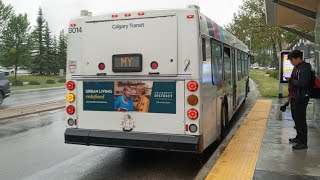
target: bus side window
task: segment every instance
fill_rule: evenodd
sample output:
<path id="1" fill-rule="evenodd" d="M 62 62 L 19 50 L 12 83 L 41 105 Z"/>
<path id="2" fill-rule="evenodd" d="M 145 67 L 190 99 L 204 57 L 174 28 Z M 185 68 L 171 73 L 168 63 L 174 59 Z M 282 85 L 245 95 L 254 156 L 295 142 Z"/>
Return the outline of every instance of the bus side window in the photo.
<path id="1" fill-rule="evenodd" d="M 241 79 L 241 55 L 240 50 L 237 50 L 237 71 L 238 81 L 242 80 Z"/>
<path id="2" fill-rule="evenodd" d="M 229 47 L 224 47 L 224 62 L 223 60 L 224 68 L 224 77 L 225 81 L 230 83 L 231 81 L 231 52 Z"/>
<path id="3" fill-rule="evenodd" d="M 245 53 L 243 52 L 241 53 L 242 57 L 241 55 L 242 59 L 241 57 L 242 63 L 242 80 L 244 78 L 246 73 L 245 66 Z"/>
<path id="4" fill-rule="evenodd" d="M 202 82 L 205 83 L 212 83 L 212 79 L 211 62 L 211 56 L 212 58 L 211 51 L 211 44 L 209 39 L 202 39 L 202 48 L 203 54 L 202 71 Z"/>
<path id="5" fill-rule="evenodd" d="M 202 55 L 203 61 L 206 61 L 206 41 L 203 37 L 202 39 Z"/>
<path id="6" fill-rule="evenodd" d="M 215 42 L 212 42 L 212 60 L 213 82 L 214 84 L 218 84 L 221 83 L 223 75 L 222 64 L 222 49 L 221 45 Z"/>

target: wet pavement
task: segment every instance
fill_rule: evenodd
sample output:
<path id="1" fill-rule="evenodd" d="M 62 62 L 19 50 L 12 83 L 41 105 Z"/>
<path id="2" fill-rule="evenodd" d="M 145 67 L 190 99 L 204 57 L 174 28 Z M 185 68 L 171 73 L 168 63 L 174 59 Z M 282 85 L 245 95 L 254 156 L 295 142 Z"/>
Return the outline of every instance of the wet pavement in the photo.
<path id="1" fill-rule="evenodd" d="M 65 99 L 65 89 L 53 89 L 55 90 L 37 91 L 32 91 L 20 93 L 12 93 L 12 95 L 8 98 L 5 99 L 3 103 L 0 107 L 0 110 L 8 108 L 13 108 L 19 106 L 24 106 L 37 103 L 52 101 Z"/>
<path id="2" fill-rule="evenodd" d="M 104 179 L 190 179 L 194 179 L 207 160 L 206 158 L 199 158 L 199 156 L 187 153 L 164 152 L 154 151 L 131 150 L 115 148 L 72 145 L 68 144 L 64 144 L 64 132 L 66 128 L 65 120 L 66 118 L 64 110 L 60 110 L 4 121 L 0 121 L 0 179 L 8 179 L 12 180 L 17 179 L 47 179 L 45 180 L 66 179 L 95 180 Z M 247 109 L 254 100 L 254 96 L 250 96 L 246 104 L 242 106 L 233 121 L 233 125 L 243 116 Z M 37 96 L 35 92 L 34 98 L 53 96 L 64 96 L 62 90 L 58 90 L 53 92 L 50 91 L 51 95 L 39 93 L 42 95 Z M 212 155 L 219 143 L 214 143 L 205 154 Z"/>
<path id="3" fill-rule="evenodd" d="M 316 125 L 316 121 L 314 121 L 313 106 L 314 101 L 310 101 L 307 111 L 308 137 L 308 150 L 292 150 L 293 143 L 289 143 L 288 139 L 296 136 L 296 132 L 294 128 L 294 123 L 291 116 L 290 105 L 285 113 L 279 111 L 280 106 L 284 104 L 285 100 L 274 99 L 267 126 L 256 169 L 254 179 L 259 180 L 266 180 L 271 179 L 278 180 L 288 179 L 292 180 L 305 179 L 315 179 L 320 180 L 320 130 Z"/>
<path id="4" fill-rule="evenodd" d="M 200 169 L 202 165 L 197 156 L 183 153 L 172 153 L 152 151 L 143 151 L 101 147 L 92 147 L 64 144 L 65 118 L 64 111 L 61 110 L 48 113 L 21 118 L 3 123 L 0 122 L 0 160 L 0 175 L 1 179 L 97 179 L 192 179 Z"/>

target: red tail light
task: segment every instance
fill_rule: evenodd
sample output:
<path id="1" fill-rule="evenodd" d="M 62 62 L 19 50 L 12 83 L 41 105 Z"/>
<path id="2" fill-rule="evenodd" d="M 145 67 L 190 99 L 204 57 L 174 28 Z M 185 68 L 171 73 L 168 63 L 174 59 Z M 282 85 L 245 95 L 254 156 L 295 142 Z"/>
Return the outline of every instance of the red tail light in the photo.
<path id="1" fill-rule="evenodd" d="M 188 90 L 193 92 L 198 90 L 198 83 L 195 81 L 192 81 L 188 82 L 187 86 Z"/>
<path id="2" fill-rule="evenodd" d="M 195 120 L 198 118 L 198 114 L 199 115 L 197 110 L 195 109 L 190 109 L 188 112 L 188 116 L 191 120 Z"/>
<path id="3" fill-rule="evenodd" d="M 113 14 L 112 17 L 113 18 L 117 18 L 119 16 L 117 14 Z"/>
<path id="4" fill-rule="evenodd" d="M 100 63 L 98 66 L 99 70 L 104 70 L 105 68 L 105 64 L 104 63 Z"/>
<path id="5" fill-rule="evenodd" d="M 129 13 L 125 14 L 125 17 L 131 17 L 131 15 L 132 14 Z"/>
<path id="6" fill-rule="evenodd" d="M 187 18 L 189 19 L 193 19 L 194 17 L 194 15 L 188 15 Z"/>
<path id="7" fill-rule="evenodd" d="M 139 16 L 143 16 L 144 14 L 144 12 L 139 12 L 138 14 Z"/>
<path id="8" fill-rule="evenodd" d="M 69 115 L 73 115 L 75 112 L 75 107 L 71 105 L 67 106 L 66 110 Z"/>
<path id="9" fill-rule="evenodd" d="M 68 90 L 74 90 L 75 86 L 75 83 L 72 81 L 68 81 L 70 82 L 67 82 L 66 86 Z"/>
<path id="10" fill-rule="evenodd" d="M 153 61 L 150 66 L 151 66 L 152 69 L 157 69 L 158 67 L 158 63 L 155 61 Z"/>

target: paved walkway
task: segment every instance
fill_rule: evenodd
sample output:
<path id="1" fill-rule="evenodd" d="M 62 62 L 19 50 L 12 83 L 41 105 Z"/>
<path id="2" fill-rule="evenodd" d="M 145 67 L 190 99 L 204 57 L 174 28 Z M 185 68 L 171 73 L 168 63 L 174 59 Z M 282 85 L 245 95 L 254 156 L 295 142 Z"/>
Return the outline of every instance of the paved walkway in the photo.
<path id="1" fill-rule="evenodd" d="M 294 123 L 291 116 L 290 105 L 285 113 L 279 112 L 279 107 L 283 104 L 285 100 L 279 100 L 275 99 L 273 102 L 264 138 L 256 168 L 254 179 L 259 180 L 270 180 L 268 179 L 277 180 L 282 180 L 315 179 L 320 180 L 320 130 L 317 128 L 313 119 L 313 103 L 309 104 L 307 112 L 308 136 L 309 141 L 308 144 L 308 150 L 292 150 L 292 145 L 294 144 L 289 143 L 288 139 L 296 136 L 296 132 L 294 128 Z"/>
<path id="2" fill-rule="evenodd" d="M 294 123 L 291 118 L 290 105 L 285 113 L 279 111 L 280 106 L 284 104 L 285 100 L 274 99 L 271 104 L 271 100 L 258 100 L 256 104 L 252 109 L 244 121 L 211 171 L 208 175 L 206 179 L 223 179 L 228 180 L 234 179 L 279 180 L 303 180 L 307 179 L 316 180 L 320 180 L 320 131 L 314 120 L 313 108 L 313 102 L 308 106 L 307 119 L 309 134 L 308 132 L 309 141 L 309 150 L 292 150 L 293 144 L 289 143 L 288 138 L 295 137 L 296 133 L 294 127 Z"/>

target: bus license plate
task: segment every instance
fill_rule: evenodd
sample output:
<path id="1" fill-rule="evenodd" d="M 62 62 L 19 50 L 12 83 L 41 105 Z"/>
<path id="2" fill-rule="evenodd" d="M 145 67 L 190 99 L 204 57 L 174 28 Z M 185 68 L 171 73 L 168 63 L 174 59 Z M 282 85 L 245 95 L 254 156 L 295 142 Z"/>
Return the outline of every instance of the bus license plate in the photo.
<path id="1" fill-rule="evenodd" d="M 125 119 L 121 121 L 121 128 L 123 128 L 123 130 L 128 131 L 134 130 L 132 129 L 135 127 L 135 123 L 133 119 Z"/>
<path id="2" fill-rule="evenodd" d="M 113 55 L 112 60 L 112 66 L 113 72 L 142 72 L 142 55 L 140 54 L 122 54 L 118 55 Z"/>

